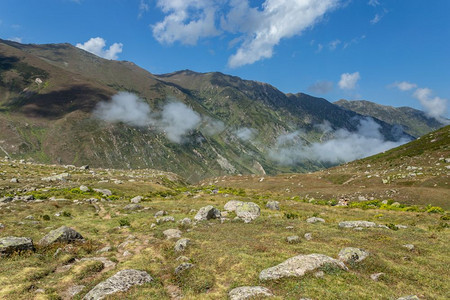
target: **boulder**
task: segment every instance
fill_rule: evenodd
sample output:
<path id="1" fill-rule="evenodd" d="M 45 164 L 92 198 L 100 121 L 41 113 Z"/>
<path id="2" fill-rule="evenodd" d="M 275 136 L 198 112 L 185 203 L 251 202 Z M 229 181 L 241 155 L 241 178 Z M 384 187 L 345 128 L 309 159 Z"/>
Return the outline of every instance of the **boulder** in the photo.
<path id="1" fill-rule="evenodd" d="M 191 219 L 189 218 L 185 218 L 177 222 L 180 224 L 183 225 L 191 225 L 192 223 Z"/>
<path id="2" fill-rule="evenodd" d="M 339 259 L 340 260 L 344 262 L 358 262 L 362 261 L 369 256 L 368 252 L 362 249 L 351 247 L 348 247 L 341 249 L 338 255 Z"/>
<path id="3" fill-rule="evenodd" d="M 260 280 L 274 280 L 286 277 L 299 277 L 304 276 L 307 272 L 314 271 L 323 266 L 328 265 L 332 265 L 337 267 L 343 270 L 348 270 L 344 263 L 338 260 L 332 258 L 328 256 L 320 254 L 311 254 L 307 255 L 299 255 L 291 258 L 285 261 L 278 265 L 264 270 L 260 272 L 259 277 Z"/>
<path id="4" fill-rule="evenodd" d="M 268 201 L 266 205 L 266 209 L 267 208 L 271 210 L 280 210 L 280 205 L 278 201 Z"/>
<path id="5" fill-rule="evenodd" d="M 164 216 L 164 217 L 157 219 L 156 222 L 158 224 L 160 224 L 168 222 L 175 222 L 175 218 L 172 216 Z"/>
<path id="6" fill-rule="evenodd" d="M 195 220 L 200 221 L 208 220 L 213 219 L 219 219 L 221 216 L 221 214 L 219 210 L 215 208 L 211 205 L 207 205 L 209 206 L 202 207 L 197 213 L 194 218 Z"/>
<path id="7" fill-rule="evenodd" d="M 3 197 L 1 198 L 0 199 L 0 203 L 7 203 L 13 201 L 13 198 L 11 197 Z"/>
<path id="8" fill-rule="evenodd" d="M 256 204 L 252 202 L 246 202 L 236 208 L 236 213 L 237 217 L 241 219 L 246 223 L 248 223 L 256 219 L 256 218 L 260 216 L 260 207 Z"/>
<path id="9" fill-rule="evenodd" d="M 193 267 L 194 267 L 194 264 L 188 263 L 183 263 L 181 264 L 175 268 L 175 274 L 177 274 L 177 275 L 184 271 Z"/>
<path id="10" fill-rule="evenodd" d="M 322 218 L 316 217 L 311 217 L 307 219 L 306 222 L 309 223 L 316 223 L 321 222 L 319 223 L 323 223 L 326 221 Z"/>
<path id="11" fill-rule="evenodd" d="M 229 295 L 230 300 L 241 300 L 252 299 L 256 297 L 260 298 L 265 297 L 272 297 L 273 295 L 270 290 L 264 287 L 258 286 L 242 286 L 244 287 L 239 287 L 234 289 L 230 291 L 228 295 Z"/>
<path id="12" fill-rule="evenodd" d="M 224 206 L 224 210 L 228 211 L 229 212 L 234 212 L 238 206 L 242 205 L 243 203 L 242 201 L 234 200 L 230 200 L 232 201 L 228 201 Z"/>
<path id="13" fill-rule="evenodd" d="M 68 178 L 70 178 L 70 174 L 68 173 L 63 173 L 61 174 L 55 175 L 47 177 L 44 177 L 40 179 L 43 181 L 51 182 L 60 181 L 67 181 Z"/>
<path id="14" fill-rule="evenodd" d="M 8 236 L 10 237 L 5 237 L 0 239 L 0 256 L 7 255 L 11 254 L 15 252 L 28 251 L 35 251 L 34 246 L 31 238 L 24 237 L 20 237 Z"/>
<path id="15" fill-rule="evenodd" d="M 176 252 L 181 252 L 185 250 L 190 243 L 190 239 L 184 238 L 179 240 L 178 240 L 175 245 L 174 248 Z"/>
<path id="16" fill-rule="evenodd" d="M 52 244 L 55 243 L 70 243 L 75 241 L 84 240 L 83 236 L 73 229 L 65 226 L 62 226 L 57 229 L 51 231 L 46 235 L 39 241 L 39 245 L 43 246 L 47 246 Z"/>
<path id="17" fill-rule="evenodd" d="M 415 295 L 411 295 L 407 296 L 404 296 L 397 299 L 398 300 L 421 300 Z"/>
<path id="18" fill-rule="evenodd" d="M 78 188 L 83 192 L 88 192 L 90 190 L 89 187 L 85 186 L 86 185 L 82 185 Z"/>
<path id="19" fill-rule="evenodd" d="M 154 216 L 155 218 L 169 214 L 165 211 L 163 210 L 156 212 Z"/>
<path id="20" fill-rule="evenodd" d="M 9 181 L 12 183 L 19 183 L 19 180 L 17 178 L 13 178 Z"/>
<path id="21" fill-rule="evenodd" d="M 124 210 L 134 211 L 135 210 L 139 210 L 143 208 L 141 205 L 132 203 L 133 204 L 129 204 L 124 207 Z"/>
<path id="22" fill-rule="evenodd" d="M 366 227 L 377 227 L 377 224 L 373 222 L 367 221 L 344 221 L 339 223 L 339 227 L 344 228 L 352 228 L 361 227 L 359 228 Z"/>
<path id="23" fill-rule="evenodd" d="M 290 236 L 286 238 L 286 240 L 287 242 L 292 244 L 297 243 L 301 242 L 300 241 L 300 240 L 299 236 Z"/>
<path id="24" fill-rule="evenodd" d="M 409 249 L 407 250 L 413 251 L 415 248 L 416 247 L 412 244 L 406 244 L 404 245 L 403 246 L 403 247 Z"/>
<path id="25" fill-rule="evenodd" d="M 124 292 L 128 290 L 132 287 L 136 285 L 142 285 L 153 281 L 153 279 L 147 272 L 138 270 L 128 269 L 120 271 L 111 277 L 95 286 L 93 289 L 84 296 L 83 300 L 98 300 L 103 299 L 107 296 L 119 292 Z"/>
<path id="26" fill-rule="evenodd" d="M 180 238 L 182 233 L 180 230 L 176 229 L 168 229 L 164 231 L 163 232 L 163 233 L 167 239 L 173 239 Z"/>
<path id="27" fill-rule="evenodd" d="M 312 234 L 313 233 L 305 233 L 304 237 L 307 241 L 308 239 L 308 241 L 313 239 Z"/>
<path id="28" fill-rule="evenodd" d="M 131 203 L 136 203 L 134 204 L 139 203 L 143 200 L 143 197 L 141 196 L 137 196 L 135 197 L 130 200 Z"/>
<path id="29" fill-rule="evenodd" d="M 382 277 L 385 276 L 385 273 L 380 272 L 380 273 L 371 274 L 370 277 L 372 280 L 377 281 Z"/>
<path id="30" fill-rule="evenodd" d="M 108 189 L 92 189 L 96 192 L 103 194 L 103 196 L 107 197 L 112 195 L 112 191 Z"/>

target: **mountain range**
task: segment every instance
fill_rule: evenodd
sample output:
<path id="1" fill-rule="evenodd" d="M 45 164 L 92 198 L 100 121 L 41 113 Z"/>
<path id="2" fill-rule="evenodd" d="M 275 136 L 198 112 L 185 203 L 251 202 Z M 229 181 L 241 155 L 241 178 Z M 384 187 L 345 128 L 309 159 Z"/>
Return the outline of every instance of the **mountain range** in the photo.
<path id="1" fill-rule="evenodd" d="M 131 62 L 106 60 L 68 44 L 26 45 L 0 39 L 0 151 L 14 158 L 29 158 L 39 162 L 128 169 L 151 168 L 174 172 L 191 181 L 213 176 L 247 173 L 256 174 L 313 171 L 384 150 L 415 138 L 442 126 L 439 122 L 412 108 L 391 108 L 365 101 L 341 101 L 334 103 L 302 93 L 285 94 L 269 84 L 246 80 L 216 72 L 202 73 L 185 70 L 163 75 L 154 75 Z M 337 148 L 342 149 L 341 156 L 329 150 Z"/>

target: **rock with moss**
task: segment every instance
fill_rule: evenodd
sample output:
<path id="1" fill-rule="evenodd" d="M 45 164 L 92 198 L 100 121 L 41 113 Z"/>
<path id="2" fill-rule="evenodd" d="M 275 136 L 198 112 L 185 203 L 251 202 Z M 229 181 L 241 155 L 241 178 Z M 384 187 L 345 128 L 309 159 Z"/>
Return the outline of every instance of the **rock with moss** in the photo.
<path id="1" fill-rule="evenodd" d="M 190 239 L 184 238 L 179 240 L 178 240 L 174 247 L 175 251 L 177 252 L 181 252 L 185 250 L 190 243 L 191 242 Z"/>
<path id="2" fill-rule="evenodd" d="M 365 228 L 373 227 L 377 227 L 377 224 L 373 222 L 367 221 L 344 221 L 339 223 L 339 227 L 344 228 L 360 228 L 367 227 Z"/>
<path id="3" fill-rule="evenodd" d="M 181 263 L 180 265 L 175 268 L 175 274 L 177 274 L 177 275 L 185 271 L 186 270 L 190 269 L 194 267 L 194 264 L 188 263 Z"/>
<path id="4" fill-rule="evenodd" d="M 268 289 L 264 287 L 258 286 L 242 286 L 244 287 L 239 287 L 234 289 L 230 291 L 228 295 L 229 295 L 230 300 L 243 300 L 256 298 L 271 297 L 273 296 L 272 292 Z"/>
<path id="5" fill-rule="evenodd" d="M 246 223 L 248 223 L 256 219 L 256 218 L 260 216 L 260 207 L 256 204 L 252 202 L 246 202 L 236 208 L 236 213 L 237 217 L 244 221 Z"/>
<path id="6" fill-rule="evenodd" d="M 341 249 L 338 255 L 339 259 L 340 260 L 344 262 L 360 262 L 367 258 L 369 256 L 369 252 L 366 251 L 362 249 L 351 247 L 347 247 L 342 249 Z"/>
<path id="7" fill-rule="evenodd" d="M 323 218 L 315 217 L 311 217 L 307 219 L 306 222 L 309 223 L 313 224 L 314 223 L 325 223 L 325 220 Z"/>
<path id="8" fill-rule="evenodd" d="M 280 210 L 280 203 L 277 201 L 268 201 L 266 205 L 266 209 L 267 208 L 271 210 Z"/>
<path id="9" fill-rule="evenodd" d="M 164 236 L 168 239 L 176 239 L 181 237 L 182 232 L 180 230 L 176 229 L 168 229 L 164 231 L 163 232 Z"/>
<path id="10" fill-rule="evenodd" d="M 259 275 L 259 279 L 264 281 L 269 280 L 275 280 L 286 277 L 299 277 L 304 276 L 307 272 L 311 272 L 316 270 L 322 267 L 329 266 L 335 267 L 344 270 L 348 270 L 344 263 L 338 260 L 332 258 L 328 256 L 321 254 L 311 254 L 307 255 L 299 255 L 291 258 L 273 267 L 261 271 Z"/>
<path id="11" fill-rule="evenodd" d="M 137 197 L 133 197 L 130 201 L 132 203 L 136 203 L 134 204 L 140 203 L 143 199 L 143 197 L 141 196 L 135 196 Z"/>
<path id="12" fill-rule="evenodd" d="M 32 239 L 30 238 L 24 237 L 20 237 L 8 236 L 10 237 L 5 237 L 0 239 L 0 256 L 10 255 L 11 254 L 15 252 L 29 251 L 33 251 L 35 250 Z"/>
<path id="13" fill-rule="evenodd" d="M 242 205 L 243 203 L 242 201 L 234 200 L 229 200 L 224 206 L 224 210 L 230 212 L 234 212 L 238 206 Z"/>
<path id="14" fill-rule="evenodd" d="M 213 219 L 219 219 L 221 216 L 220 210 L 219 210 L 211 205 L 207 205 L 209 206 L 202 207 L 197 213 L 194 218 L 195 220 L 200 221 L 208 220 Z"/>
<path id="15" fill-rule="evenodd" d="M 124 207 L 124 210 L 132 211 L 137 210 L 139 210 L 143 208 L 141 205 L 132 203 L 133 204 L 129 204 Z"/>
<path id="16" fill-rule="evenodd" d="M 43 246 L 47 246 L 56 243 L 71 243 L 76 241 L 80 241 L 84 240 L 83 236 L 79 233 L 73 229 L 65 226 L 62 226 L 57 229 L 51 231 L 46 235 L 39 241 L 39 245 Z"/>
<path id="17" fill-rule="evenodd" d="M 114 294 L 118 292 L 124 292 L 128 291 L 132 287 L 138 285 L 142 285 L 153 281 L 153 279 L 147 272 L 138 270 L 129 269 L 120 271 L 111 277 L 95 286 L 93 289 L 84 296 L 83 300 L 98 300 L 103 299 L 109 295 Z"/>

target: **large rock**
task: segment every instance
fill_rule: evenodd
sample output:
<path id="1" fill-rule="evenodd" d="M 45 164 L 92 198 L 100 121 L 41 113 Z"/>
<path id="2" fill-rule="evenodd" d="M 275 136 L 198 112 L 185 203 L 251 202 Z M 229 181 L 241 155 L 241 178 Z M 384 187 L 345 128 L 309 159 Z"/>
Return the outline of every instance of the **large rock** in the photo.
<path id="1" fill-rule="evenodd" d="M 313 271 L 323 266 L 328 265 L 332 265 L 347 271 L 347 268 L 343 262 L 322 254 L 310 254 L 308 255 L 299 255 L 291 258 L 278 265 L 264 270 L 260 272 L 259 277 L 260 280 L 274 280 L 286 277 L 299 277 L 304 276 L 306 272 Z"/>
<path id="2" fill-rule="evenodd" d="M 47 177 L 44 177 L 40 180 L 49 182 L 60 181 L 66 181 L 71 177 L 69 173 L 63 173 L 61 174 L 55 175 Z"/>
<path id="3" fill-rule="evenodd" d="M 248 223 L 254 220 L 258 217 L 260 216 L 260 207 L 256 204 L 252 202 L 246 202 L 236 208 L 236 214 L 238 218 L 242 219 L 246 223 Z"/>
<path id="4" fill-rule="evenodd" d="M 1 198 L 0 199 L 0 203 L 7 203 L 13 201 L 13 198 L 11 197 L 3 197 Z"/>
<path id="5" fill-rule="evenodd" d="M 126 205 L 123 209 L 126 210 L 133 211 L 135 210 L 139 210 L 143 208 L 142 206 L 138 204 L 133 203 L 131 204 Z"/>
<path id="6" fill-rule="evenodd" d="M 190 243 L 190 239 L 184 238 L 179 240 L 178 240 L 175 245 L 174 248 L 176 252 L 181 252 L 185 250 Z"/>
<path id="7" fill-rule="evenodd" d="M 363 260 L 369 256 L 368 252 L 362 249 L 351 247 L 346 247 L 348 248 L 344 248 L 339 252 L 338 256 L 340 260 L 344 262 L 359 262 Z"/>
<path id="8" fill-rule="evenodd" d="M 344 228 L 352 228 L 361 227 L 359 228 L 366 227 L 377 227 L 377 224 L 373 222 L 367 221 L 344 221 L 339 223 L 339 227 Z"/>
<path id="9" fill-rule="evenodd" d="M 252 299 L 256 297 L 258 297 L 258 299 L 262 297 L 272 297 L 273 295 L 270 290 L 264 287 L 258 286 L 242 286 L 244 287 L 239 287 L 234 289 L 229 292 L 229 296 L 230 300 L 241 300 Z"/>
<path id="10" fill-rule="evenodd" d="M 10 237 L 1 238 L 0 241 L 0 256 L 7 255 L 11 254 L 15 252 L 28 251 L 34 251 L 34 246 L 31 238 L 24 237 L 20 237 L 8 236 Z"/>
<path id="11" fill-rule="evenodd" d="M 175 268 L 175 274 L 177 274 L 177 275 L 183 272 L 184 271 L 194 267 L 194 264 L 188 263 L 181 263 L 180 265 Z"/>
<path id="12" fill-rule="evenodd" d="M 96 192 L 103 194 L 103 196 L 107 197 L 112 195 L 112 191 L 108 189 L 92 189 Z"/>
<path id="13" fill-rule="evenodd" d="M 268 201 L 266 205 L 266 209 L 267 208 L 271 210 L 278 210 L 280 209 L 280 205 L 278 201 Z"/>
<path id="14" fill-rule="evenodd" d="M 180 230 L 176 229 L 168 229 L 164 231 L 163 232 L 163 233 L 167 239 L 176 239 L 181 237 L 182 232 Z"/>
<path id="15" fill-rule="evenodd" d="M 140 203 L 143 199 L 143 197 L 141 196 L 137 196 L 135 197 L 130 200 L 131 203 L 136 203 L 134 204 Z"/>
<path id="16" fill-rule="evenodd" d="M 132 287 L 136 285 L 142 285 L 153 281 L 153 279 L 147 272 L 138 270 L 128 269 L 120 271 L 111 277 L 95 286 L 91 291 L 84 296 L 83 300 L 98 300 L 103 299 L 107 296 L 119 292 L 124 292 L 128 290 Z"/>
<path id="17" fill-rule="evenodd" d="M 47 246 L 52 244 L 55 243 L 70 243 L 78 240 L 82 240 L 84 239 L 82 235 L 73 229 L 65 226 L 62 226 L 57 229 L 51 231 L 39 241 L 39 245 L 43 246 Z"/>
<path id="18" fill-rule="evenodd" d="M 232 201 L 228 201 L 224 206 L 224 210 L 228 211 L 229 212 L 234 212 L 238 206 L 242 205 L 243 203 L 242 201 L 234 200 L 230 200 Z"/>
<path id="19" fill-rule="evenodd" d="M 319 223 L 323 223 L 326 221 L 322 218 L 316 217 L 311 217 L 307 219 L 306 222 L 309 223 L 316 223 L 321 222 Z"/>
<path id="20" fill-rule="evenodd" d="M 221 214 L 219 210 L 211 205 L 207 205 L 209 206 L 202 207 L 197 213 L 194 218 L 195 220 L 200 221 L 208 220 L 213 219 L 219 219 L 221 216 Z"/>
<path id="21" fill-rule="evenodd" d="M 175 218 L 172 216 L 165 216 L 156 220 L 157 224 L 160 224 L 168 222 L 175 222 Z"/>

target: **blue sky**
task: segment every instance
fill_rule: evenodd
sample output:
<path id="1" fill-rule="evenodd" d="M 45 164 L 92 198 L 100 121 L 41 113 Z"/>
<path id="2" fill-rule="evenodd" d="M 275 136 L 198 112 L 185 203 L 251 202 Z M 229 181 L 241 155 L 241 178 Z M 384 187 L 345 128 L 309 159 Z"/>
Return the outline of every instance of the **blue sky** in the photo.
<path id="1" fill-rule="evenodd" d="M 0 0 L 0 38 L 15 40 L 24 43 L 59 43 L 68 42 L 107 58 L 132 61 L 153 73 L 158 74 L 188 69 L 200 72 L 218 71 L 248 79 L 270 83 L 284 92 L 303 92 L 332 101 L 342 99 L 363 99 L 394 106 L 409 106 L 422 109 L 434 117 L 449 116 L 448 103 L 450 94 L 450 1 L 443 0 L 249 0 L 25 0 Z"/>

